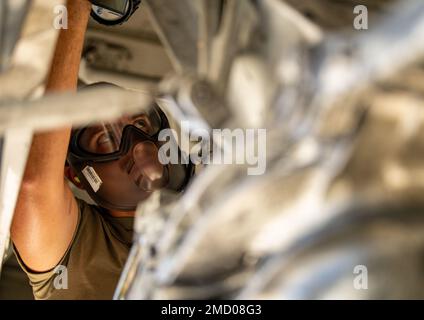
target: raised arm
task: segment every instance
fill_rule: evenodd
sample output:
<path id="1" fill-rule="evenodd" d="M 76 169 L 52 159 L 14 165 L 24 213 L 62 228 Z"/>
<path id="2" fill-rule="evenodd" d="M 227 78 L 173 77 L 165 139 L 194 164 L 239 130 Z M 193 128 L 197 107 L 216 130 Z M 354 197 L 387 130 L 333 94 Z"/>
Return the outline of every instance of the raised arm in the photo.
<path id="1" fill-rule="evenodd" d="M 41 132 L 34 135 L 12 224 L 11 235 L 14 244 L 25 265 L 34 271 L 46 271 L 55 267 L 67 250 L 77 225 L 78 213 L 77 205 L 72 193 L 64 179 L 64 167 L 71 130 L 71 128 L 64 128 L 49 132 Z M 47 93 L 76 91 L 79 67 L 85 33 L 89 17 L 90 7 L 89 0 L 68 0 L 67 6 L 68 12 L 68 29 L 60 31 L 46 87 Z"/>

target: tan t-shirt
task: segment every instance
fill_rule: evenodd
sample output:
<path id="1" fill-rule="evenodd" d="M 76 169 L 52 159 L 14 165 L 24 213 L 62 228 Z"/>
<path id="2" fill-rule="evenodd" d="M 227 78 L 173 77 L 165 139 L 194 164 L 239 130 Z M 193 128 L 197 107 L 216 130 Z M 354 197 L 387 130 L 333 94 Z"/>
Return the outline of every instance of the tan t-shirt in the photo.
<path id="1" fill-rule="evenodd" d="M 112 299 L 116 287 L 130 249 L 133 235 L 133 226 L 134 218 L 114 218 L 99 208 L 87 204 L 81 200 L 77 200 L 79 208 L 78 219 L 78 224 L 70 246 L 56 268 L 47 272 L 37 273 L 30 271 L 23 263 L 15 248 L 15 253 L 21 266 L 28 276 L 36 299 Z"/>

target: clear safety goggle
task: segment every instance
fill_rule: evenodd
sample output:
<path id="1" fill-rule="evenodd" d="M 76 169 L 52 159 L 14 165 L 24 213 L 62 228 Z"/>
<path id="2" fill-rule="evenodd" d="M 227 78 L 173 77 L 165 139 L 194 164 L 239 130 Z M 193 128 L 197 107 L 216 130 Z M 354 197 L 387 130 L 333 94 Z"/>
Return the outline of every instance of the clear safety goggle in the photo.
<path id="1" fill-rule="evenodd" d="M 114 154 L 120 151 L 124 145 L 125 139 L 122 138 L 126 128 L 130 126 L 137 129 L 144 136 L 150 140 L 157 136 L 163 125 L 163 120 L 157 109 L 153 108 L 147 112 L 143 112 L 132 116 L 124 116 L 113 122 L 105 122 L 92 124 L 80 130 L 79 129 L 77 140 L 76 142 L 79 149 L 87 153 L 95 155 L 107 155 Z"/>

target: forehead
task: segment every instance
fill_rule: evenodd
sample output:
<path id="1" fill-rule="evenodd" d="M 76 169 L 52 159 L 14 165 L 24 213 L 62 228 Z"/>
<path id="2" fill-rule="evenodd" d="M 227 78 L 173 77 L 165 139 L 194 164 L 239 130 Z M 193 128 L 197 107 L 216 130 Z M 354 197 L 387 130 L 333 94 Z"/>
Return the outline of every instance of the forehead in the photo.
<path id="1" fill-rule="evenodd" d="M 150 110 L 144 110 L 139 112 L 135 114 L 124 114 L 118 118 L 112 119 L 108 121 L 104 121 L 92 122 L 86 125 L 85 127 L 104 127 L 105 125 L 124 124 L 129 124 L 136 120 L 144 120 L 148 122 L 153 125 L 159 125 L 162 121 L 160 114 L 156 110 L 152 109 Z"/>

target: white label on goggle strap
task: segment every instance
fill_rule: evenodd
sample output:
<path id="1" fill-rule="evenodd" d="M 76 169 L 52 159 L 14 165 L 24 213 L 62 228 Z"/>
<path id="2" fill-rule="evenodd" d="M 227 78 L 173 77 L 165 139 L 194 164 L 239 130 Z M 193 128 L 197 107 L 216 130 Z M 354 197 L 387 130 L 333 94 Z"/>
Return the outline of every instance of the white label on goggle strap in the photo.
<path id="1" fill-rule="evenodd" d="M 82 171 L 83 174 L 87 181 L 88 181 L 94 192 L 98 192 L 99 189 L 103 182 L 102 181 L 94 169 L 95 168 L 89 167 L 91 166 L 86 166 Z"/>

